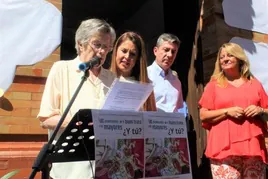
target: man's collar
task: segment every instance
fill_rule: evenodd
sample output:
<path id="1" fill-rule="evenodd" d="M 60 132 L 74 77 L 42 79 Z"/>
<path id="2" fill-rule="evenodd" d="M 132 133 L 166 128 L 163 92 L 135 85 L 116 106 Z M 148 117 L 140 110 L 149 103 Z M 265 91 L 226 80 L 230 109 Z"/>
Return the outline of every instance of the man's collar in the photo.
<path id="1" fill-rule="evenodd" d="M 170 75 L 172 73 L 171 69 L 168 69 L 168 73 L 169 74 L 165 75 L 165 72 L 156 62 L 155 60 L 152 65 L 156 68 L 155 69 L 156 74 L 157 74 L 163 77 L 164 78 L 166 76 Z"/>

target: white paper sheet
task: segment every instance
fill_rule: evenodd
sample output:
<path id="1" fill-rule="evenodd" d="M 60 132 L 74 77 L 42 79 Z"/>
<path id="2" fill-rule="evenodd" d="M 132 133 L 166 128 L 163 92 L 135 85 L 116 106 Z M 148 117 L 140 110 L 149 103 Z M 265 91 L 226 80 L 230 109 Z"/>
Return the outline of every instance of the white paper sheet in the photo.
<path id="1" fill-rule="evenodd" d="M 115 80 L 107 95 L 107 97 L 102 109 L 111 110 L 133 111 L 139 111 L 142 106 L 152 92 L 153 90 L 153 86 L 154 85 L 150 84 L 132 83 Z"/>

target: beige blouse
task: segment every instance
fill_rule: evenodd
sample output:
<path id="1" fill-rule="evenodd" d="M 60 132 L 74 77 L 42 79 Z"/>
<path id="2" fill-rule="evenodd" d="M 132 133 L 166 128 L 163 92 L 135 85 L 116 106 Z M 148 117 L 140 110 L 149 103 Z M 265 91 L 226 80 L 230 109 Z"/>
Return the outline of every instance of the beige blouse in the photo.
<path id="1" fill-rule="evenodd" d="M 40 110 L 38 117 L 50 117 L 54 115 L 61 115 L 64 111 L 68 104 L 81 81 L 81 78 L 85 73 L 78 70 L 78 66 L 81 62 L 78 56 L 75 60 L 63 61 L 59 61 L 54 64 L 48 76 L 42 99 L 41 103 Z M 79 109 L 100 109 L 104 102 L 106 94 L 108 91 L 116 76 L 111 72 L 103 68 L 102 67 L 100 74 L 94 82 L 89 78 L 85 81 L 72 106 L 68 114 L 71 118 Z M 50 175 L 55 179 L 72 179 L 74 178 L 79 179 L 83 179 L 88 178 L 92 176 L 91 171 L 89 168 L 89 162 L 69 162 L 67 163 L 54 163 Z M 62 131 L 59 131 L 55 139 L 56 141 L 60 135 L 61 135 Z M 49 130 L 49 137 L 52 133 L 52 130 Z"/>

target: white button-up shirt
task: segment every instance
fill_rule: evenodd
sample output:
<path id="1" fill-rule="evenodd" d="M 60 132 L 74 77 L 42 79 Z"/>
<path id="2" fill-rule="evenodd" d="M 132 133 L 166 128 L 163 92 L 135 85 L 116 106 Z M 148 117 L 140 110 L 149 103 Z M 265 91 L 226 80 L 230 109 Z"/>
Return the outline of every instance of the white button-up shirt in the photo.
<path id="1" fill-rule="evenodd" d="M 154 92 L 156 103 L 156 104 L 158 111 L 173 112 L 178 112 L 178 109 L 183 107 L 183 100 L 181 84 L 180 80 L 179 80 L 176 72 L 169 69 L 168 73 L 166 76 L 164 71 L 155 61 L 151 66 L 147 67 L 149 80 L 150 79 L 151 80 L 154 86 Z"/>

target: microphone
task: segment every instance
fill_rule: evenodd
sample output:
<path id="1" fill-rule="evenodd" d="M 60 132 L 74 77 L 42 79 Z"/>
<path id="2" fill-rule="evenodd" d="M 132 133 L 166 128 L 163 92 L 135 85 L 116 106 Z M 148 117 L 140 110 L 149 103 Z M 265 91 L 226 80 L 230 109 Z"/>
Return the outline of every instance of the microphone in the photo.
<path id="1" fill-rule="evenodd" d="M 101 58 L 97 56 L 94 57 L 89 61 L 85 63 L 82 63 L 78 66 L 79 70 L 83 71 L 93 68 L 95 65 L 100 64 L 100 60 Z"/>

